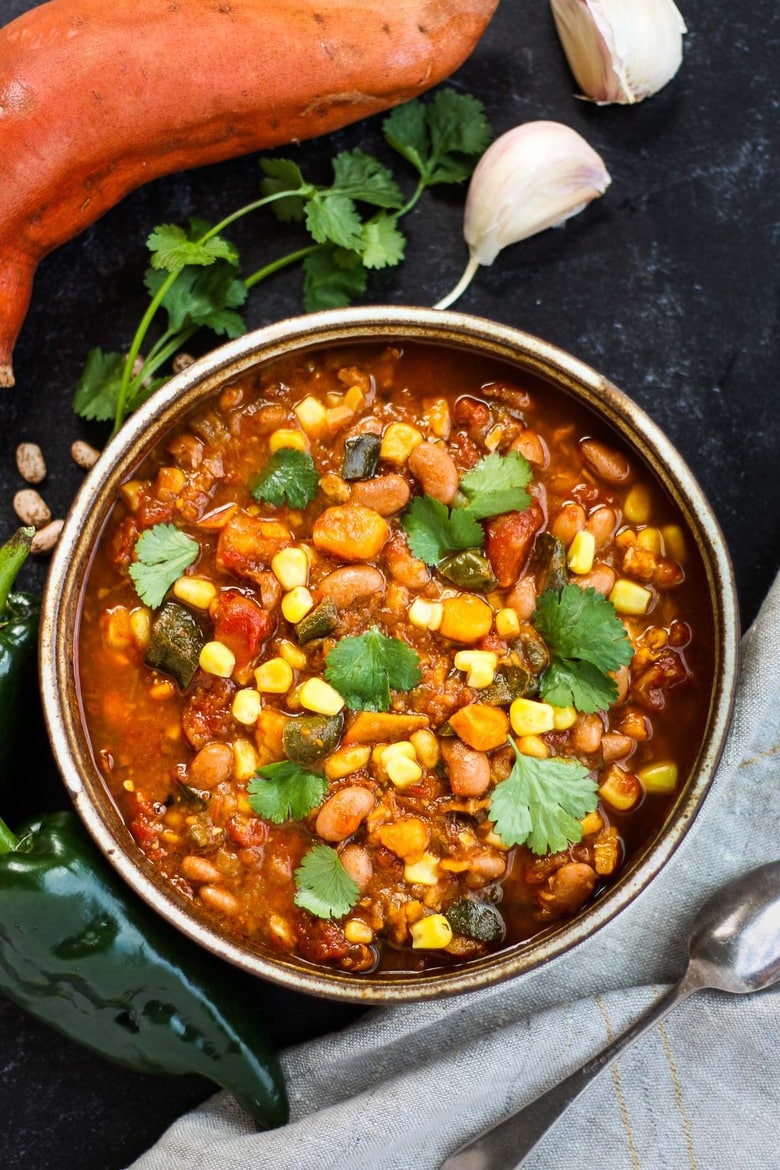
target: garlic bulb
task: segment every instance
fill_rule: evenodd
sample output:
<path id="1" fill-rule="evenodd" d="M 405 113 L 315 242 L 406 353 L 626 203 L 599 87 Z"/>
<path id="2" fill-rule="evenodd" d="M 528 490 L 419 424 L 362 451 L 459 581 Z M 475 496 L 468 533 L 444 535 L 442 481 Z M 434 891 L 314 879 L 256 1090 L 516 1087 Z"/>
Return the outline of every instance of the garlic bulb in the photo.
<path id="1" fill-rule="evenodd" d="M 576 131 L 560 123 L 549 121 L 535 121 L 518 126 L 497 139 L 482 156 L 471 178 L 464 215 L 464 236 L 470 252 L 470 259 L 462 278 L 448 296 L 437 304 L 436 308 L 447 308 L 464 292 L 480 265 L 490 266 L 503 248 L 551 227 L 559 226 L 604 192 L 611 181 L 602 159 Z"/>
<path id="2" fill-rule="evenodd" d="M 687 30 L 682 16 L 672 0 L 550 0 L 557 30 L 571 69 L 585 96 L 600 104 L 616 103 L 632 104 L 652 95 L 668 83 L 677 72 L 682 60 L 682 37 Z"/>

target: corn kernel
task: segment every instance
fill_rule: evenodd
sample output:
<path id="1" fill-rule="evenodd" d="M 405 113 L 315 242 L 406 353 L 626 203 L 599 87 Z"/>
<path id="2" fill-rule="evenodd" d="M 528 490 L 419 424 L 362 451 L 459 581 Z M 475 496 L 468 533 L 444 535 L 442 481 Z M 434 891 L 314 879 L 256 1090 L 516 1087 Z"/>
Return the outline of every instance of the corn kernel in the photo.
<path id="1" fill-rule="evenodd" d="M 436 855 L 425 852 L 416 862 L 407 862 L 404 867 L 404 880 L 409 883 L 433 886 L 437 884 L 440 876 L 439 869 L 439 860 Z"/>
<path id="2" fill-rule="evenodd" d="M 592 533 L 582 528 L 575 536 L 569 548 L 567 563 L 572 572 L 576 574 L 587 574 L 592 569 L 595 553 L 595 538 Z"/>
<path id="3" fill-rule="evenodd" d="M 254 746 L 248 739 L 240 738 L 232 742 L 233 754 L 232 777 L 237 781 L 247 780 L 254 776 L 258 766 L 258 757 Z"/>
<path id="4" fill-rule="evenodd" d="M 678 779 L 678 769 L 676 764 L 672 762 L 666 762 L 647 766 L 638 772 L 638 777 L 646 792 L 667 794 L 675 790 Z"/>
<path id="5" fill-rule="evenodd" d="M 175 684 L 169 680 L 165 679 L 154 683 L 150 688 L 148 693 L 150 698 L 155 701 L 165 701 L 173 697 L 176 692 Z"/>
<path id="6" fill-rule="evenodd" d="M 271 560 L 271 567 L 272 571 L 284 589 L 288 591 L 307 584 L 309 571 L 309 559 L 303 548 L 297 547 L 288 547 L 277 553 Z"/>
<path id="7" fill-rule="evenodd" d="M 305 586 L 301 585 L 295 587 L 283 597 L 281 604 L 282 613 L 288 622 L 296 624 L 304 618 L 314 607 L 314 601 L 310 592 Z"/>
<path id="8" fill-rule="evenodd" d="M 119 491 L 129 511 L 134 512 L 139 508 L 141 496 L 147 486 L 144 482 L 132 480 L 121 485 Z"/>
<path id="9" fill-rule="evenodd" d="M 551 705 L 534 700 L 519 698 L 513 701 L 510 707 L 510 720 L 514 731 L 518 736 L 537 735 L 553 730 L 555 726 L 554 719 L 554 710 Z"/>
<path id="10" fill-rule="evenodd" d="M 608 598 L 618 612 L 627 615 L 644 615 L 648 610 L 653 598 L 652 592 L 645 587 L 626 578 L 619 578 L 615 583 Z"/>
<path id="11" fill-rule="evenodd" d="M 431 602 L 417 596 L 408 611 L 408 616 L 411 623 L 418 628 L 433 631 L 438 630 L 441 625 L 444 611 L 443 604 L 439 602 Z"/>
<path id="12" fill-rule="evenodd" d="M 133 780 L 125 780 L 123 783 L 123 789 L 129 792 L 135 792 L 135 787 Z"/>
<path id="13" fill-rule="evenodd" d="M 664 545 L 663 538 L 659 529 L 652 527 L 646 527 L 637 532 L 637 544 L 642 548 L 651 552 L 657 556 L 664 556 Z"/>
<path id="14" fill-rule="evenodd" d="M 641 786 L 636 777 L 613 763 L 606 770 L 598 790 L 599 797 L 613 808 L 619 811 L 626 811 L 635 806 L 641 795 Z"/>
<path id="15" fill-rule="evenodd" d="M 250 688 L 244 688 L 236 693 L 233 699 L 231 709 L 233 717 L 239 722 L 247 726 L 253 726 L 257 721 L 261 708 L 261 697 L 257 690 Z"/>
<path id="16" fill-rule="evenodd" d="M 386 765 L 387 761 L 395 756 L 404 756 L 409 759 L 416 761 L 417 757 L 414 745 L 410 740 L 401 740 L 389 744 L 379 745 L 375 750 L 376 754 L 376 758 L 381 764 Z"/>
<path id="17" fill-rule="evenodd" d="M 600 831 L 603 827 L 604 823 L 600 814 L 596 811 L 592 811 L 582 818 L 580 822 L 583 836 L 587 836 Z"/>
<path id="18" fill-rule="evenodd" d="M 269 439 L 269 450 L 272 454 L 281 449 L 295 449 L 303 452 L 307 452 L 309 448 L 308 440 L 301 430 L 290 428 L 280 428 L 272 433 Z"/>
<path id="19" fill-rule="evenodd" d="M 326 433 L 327 429 L 326 414 L 326 409 L 317 399 L 311 396 L 307 396 L 299 404 L 294 407 L 294 412 L 302 429 L 310 437 L 319 437 Z"/>
<path id="20" fill-rule="evenodd" d="M 176 598 L 188 605 L 206 611 L 217 596 L 216 586 L 206 579 L 193 576 L 181 576 L 174 582 L 173 593 Z"/>
<path id="21" fill-rule="evenodd" d="M 576 708 L 569 706 L 567 707 L 553 707 L 553 724 L 555 730 L 566 730 L 572 726 L 576 722 L 577 716 Z"/>
<path id="22" fill-rule="evenodd" d="M 483 844 L 508 852 L 511 846 L 507 844 L 501 836 L 493 828 L 482 837 Z"/>
<path id="23" fill-rule="evenodd" d="M 521 754 L 540 759 L 546 759 L 549 755 L 549 749 L 539 735 L 533 734 L 520 735 L 516 740 L 516 746 Z"/>
<path id="24" fill-rule="evenodd" d="M 435 734 L 427 729 L 421 729 L 410 735 L 410 741 L 415 751 L 418 760 L 425 768 L 433 769 L 438 764 L 440 757 L 440 750 L 438 740 Z"/>
<path id="25" fill-rule="evenodd" d="M 361 388 L 357 385 L 353 385 L 347 391 L 344 396 L 344 403 L 354 414 L 362 409 L 365 404 L 366 400 L 365 396 Z"/>
<path id="26" fill-rule="evenodd" d="M 400 790 L 419 782 L 422 776 L 422 769 L 416 761 L 401 753 L 395 752 L 388 757 L 383 756 L 383 763 L 389 779 Z"/>
<path id="27" fill-rule="evenodd" d="M 497 424 L 489 430 L 484 439 L 484 444 L 488 451 L 493 452 L 497 449 L 501 442 L 503 435 L 503 427 Z"/>
<path id="28" fill-rule="evenodd" d="M 400 465 L 405 463 L 414 449 L 423 441 L 423 436 L 417 428 L 405 423 L 394 422 L 388 425 L 383 434 L 380 452 L 380 457 L 384 460 Z"/>
<path id="29" fill-rule="evenodd" d="M 454 657 L 454 664 L 457 670 L 467 671 L 466 685 L 476 689 L 480 689 L 488 686 L 494 681 L 498 660 L 497 654 L 491 651 L 466 650 L 457 652 Z"/>
<path id="30" fill-rule="evenodd" d="M 186 477 L 184 471 L 177 467 L 160 467 L 154 485 L 155 494 L 159 500 L 170 501 L 180 494 L 186 483 Z"/>
<path id="31" fill-rule="evenodd" d="M 495 626 L 497 634 L 501 637 L 514 637 L 518 635 L 520 631 L 520 621 L 517 613 L 514 609 L 506 607 L 499 610 L 496 615 L 495 620 Z"/>
<path id="32" fill-rule="evenodd" d="M 342 747 L 326 758 L 323 765 L 325 775 L 328 780 L 338 780 L 350 775 L 367 764 L 371 755 L 371 748 L 367 745 L 354 744 Z"/>
<path id="33" fill-rule="evenodd" d="M 450 437 L 451 423 L 449 406 L 446 399 L 436 399 L 427 407 L 427 418 L 430 431 L 435 436 L 446 440 Z"/>
<path id="34" fill-rule="evenodd" d="M 131 611 L 129 621 L 135 643 L 141 650 L 145 650 L 149 643 L 151 632 L 151 611 L 145 607 L 139 607 Z"/>
<path id="35" fill-rule="evenodd" d="M 614 827 L 610 827 L 593 842 L 594 867 L 598 875 L 606 876 L 612 874 L 617 867 L 620 857 L 621 845 L 617 831 Z"/>
<path id="36" fill-rule="evenodd" d="M 629 491 L 624 502 L 623 513 L 625 520 L 632 524 L 644 524 L 649 520 L 651 505 L 651 498 L 649 488 L 644 484 L 639 483 L 634 485 Z"/>
<path id="37" fill-rule="evenodd" d="M 111 650 L 128 650 L 134 642 L 134 637 L 130 620 L 130 612 L 123 606 L 118 606 L 108 611 L 103 629 L 103 636 L 105 644 Z"/>
<path id="38" fill-rule="evenodd" d="M 686 558 L 686 544 L 684 535 L 682 529 L 677 525 L 666 525 L 661 528 L 661 532 L 664 542 L 667 555 L 678 562 L 683 562 Z"/>
<path id="39" fill-rule="evenodd" d="M 410 927 L 413 949 L 443 949 L 451 944 L 453 933 L 449 922 L 444 915 L 436 913 L 424 917 Z"/>
<path id="40" fill-rule="evenodd" d="M 306 653 L 299 647 L 288 641 L 285 640 L 280 642 L 278 646 L 279 654 L 294 670 L 302 670 L 306 668 L 308 664 L 308 659 Z"/>
<path id="41" fill-rule="evenodd" d="M 327 716 L 335 716 L 342 710 L 345 704 L 344 699 L 339 692 L 323 679 L 313 677 L 306 680 L 299 689 L 298 694 L 301 705 L 306 709 L 315 713 Z"/>
<path id="42" fill-rule="evenodd" d="M 351 919 L 344 925 L 344 935 L 348 942 L 355 943 L 369 944 L 373 942 L 374 936 L 374 932 L 368 924 L 360 919 Z"/>
<path id="43" fill-rule="evenodd" d="M 230 678 L 235 667 L 235 656 L 229 648 L 219 641 L 210 641 L 203 646 L 199 658 L 199 665 L 204 672 L 223 678 Z"/>
<path id="44" fill-rule="evenodd" d="M 267 660 L 255 669 L 254 674 L 257 691 L 275 694 L 286 694 L 289 690 L 293 683 L 293 670 L 287 661 L 280 657 Z"/>

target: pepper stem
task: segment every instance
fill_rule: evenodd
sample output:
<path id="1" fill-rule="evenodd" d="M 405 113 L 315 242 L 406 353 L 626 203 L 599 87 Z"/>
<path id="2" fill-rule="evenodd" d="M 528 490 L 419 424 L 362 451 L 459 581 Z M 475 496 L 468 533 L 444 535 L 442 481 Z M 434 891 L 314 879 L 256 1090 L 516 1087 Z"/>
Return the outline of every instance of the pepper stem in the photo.
<path id="1" fill-rule="evenodd" d="M 33 527 L 23 527 L 18 529 L 6 544 L 0 548 L 0 620 L 5 609 L 8 598 L 19 570 L 24 563 L 28 556 L 35 531 Z"/>
<path id="2" fill-rule="evenodd" d="M 471 256 L 462 276 L 453 289 L 442 299 L 432 307 L 441 310 L 449 308 L 466 290 L 470 284 L 481 263 L 472 256 Z"/>
<path id="3" fill-rule="evenodd" d="M 0 817 L 0 856 L 15 851 L 20 843 L 19 838 L 13 834 L 4 821 Z"/>

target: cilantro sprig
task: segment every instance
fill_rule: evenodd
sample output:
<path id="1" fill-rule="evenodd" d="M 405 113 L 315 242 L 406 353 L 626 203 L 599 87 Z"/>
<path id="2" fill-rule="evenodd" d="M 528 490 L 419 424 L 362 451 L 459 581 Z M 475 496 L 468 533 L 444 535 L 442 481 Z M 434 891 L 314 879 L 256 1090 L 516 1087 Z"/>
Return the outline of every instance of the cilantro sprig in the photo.
<path id="1" fill-rule="evenodd" d="M 548 590 L 539 598 L 532 621 L 551 651 L 551 662 L 541 679 L 540 688 L 543 699 L 554 706 L 573 706 L 586 714 L 607 708 L 617 699 L 617 683 L 607 673 L 630 663 L 633 656 L 633 647 L 611 603 L 601 594 L 591 588 L 583 590 L 578 585 L 568 584 L 559 592 Z"/>
<path id="2" fill-rule="evenodd" d="M 581 818 L 596 808 L 598 802 L 597 785 L 587 769 L 577 761 L 554 758 L 540 759 L 522 754 L 510 738 L 515 754 L 515 762 L 508 777 L 496 785 L 492 795 L 488 814 L 498 834 L 507 845 L 527 845 L 531 852 L 540 855 L 563 850 L 571 843 L 577 843 L 582 837 Z"/>
<path id="3" fill-rule="evenodd" d="M 375 626 L 361 635 L 342 638 L 326 657 L 325 677 L 345 699 L 346 705 L 354 710 L 389 711 L 392 690 L 410 690 L 420 682 L 422 677 L 417 653 L 403 641 L 383 635 Z"/>
<path id="4" fill-rule="evenodd" d="M 503 456 L 495 452 L 483 458 L 461 478 L 459 488 L 468 501 L 465 506 L 449 509 L 439 501 L 427 495 L 414 498 L 401 518 L 412 554 L 429 565 L 434 566 L 450 553 L 484 546 L 485 534 L 479 521 L 513 510 L 521 511 L 528 507 L 530 497 L 525 489 L 532 476 L 530 465 L 520 453 L 511 452 Z"/>
<path id="5" fill-rule="evenodd" d="M 281 448 L 271 455 L 254 486 L 252 494 L 255 499 L 280 507 L 286 502 L 294 509 L 302 509 L 315 498 L 318 486 L 318 478 L 314 463 L 309 454 L 293 448 Z"/>
<path id="6" fill-rule="evenodd" d="M 324 777 L 302 768 L 292 761 L 283 761 L 258 768 L 255 778 L 249 781 L 247 788 L 250 806 L 256 814 L 279 825 L 289 820 L 301 820 L 322 802 L 328 785 Z"/>
<path id="7" fill-rule="evenodd" d="M 339 152 L 333 160 L 331 182 L 319 184 L 308 181 L 295 161 L 279 158 L 262 159 L 261 196 L 212 225 L 192 218 L 187 227 L 167 223 L 156 226 L 147 239 L 151 263 L 144 280 L 150 299 L 126 354 L 92 349 L 74 395 L 74 410 L 83 417 L 101 421 L 114 420 L 114 434 L 130 412 L 139 406 L 165 379 L 154 376 L 202 327 L 227 338 L 239 336 L 246 328 L 241 311 L 251 288 L 292 264 L 303 262 L 303 300 L 306 311 L 346 305 L 366 292 L 368 273 L 401 263 L 407 243 L 398 221 L 412 210 L 427 187 L 466 180 L 492 136 L 479 100 L 446 88 L 426 103 L 418 99 L 396 109 L 383 123 L 385 142 L 415 168 L 418 183 L 408 199 L 389 168 L 361 148 Z M 284 223 L 303 222 L 310 240 L 243 278 L 238 250 L 224 234 L 237 220 L 270 206 Z M 139 355 L 161 309 L 168 322 L 142 360 Z"/>
<path id="8" fill-rule="evenodd" d="M 346 871 L 335 849 L 323 844 L 316 844 L 305 854 L 299 867 L 295 870 L 296 892 L 294 898 L 295 904 L 320 918 L 341 918 L 355 905 L 359 897 L 359 887 Z"/>
<path id="9" fill-rule="evenodd" d="M 135 546 L 136 560 L 129 566 L 129 572 L 141 601 L 154 609 L 160 606 L 168 590 L 186 568 L 196 560 L 200 551 L 199 544 L 171 523 L 160 523 L 144 531 L 138 539 Z"/>

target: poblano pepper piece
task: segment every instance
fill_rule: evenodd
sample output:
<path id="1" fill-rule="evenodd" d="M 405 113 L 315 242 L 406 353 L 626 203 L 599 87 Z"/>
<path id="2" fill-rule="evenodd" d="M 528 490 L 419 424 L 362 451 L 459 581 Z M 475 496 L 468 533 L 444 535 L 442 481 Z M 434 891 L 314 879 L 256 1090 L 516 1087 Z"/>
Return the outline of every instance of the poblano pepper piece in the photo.
<path id="1" fill-rule="evenodd" d="M 258 1018 L 263 987 L 179 935 L 129 890 L 101 856 L 75 814 L 60 811 L 28 824 L 17 836 L 0 820 L 0 990 L 19 1006 L 72 1039 L 114 1061 L 143 1073 L 203 1075 L 232 1093 L 263 1128 L 284 1124 L 288 1115 L 286 1095 L 278 1062 Z"/>
<path id="2" fill-rule="evenodd" d="M 38 709 L 36 658 L 40 605 L 39 599 L 31 594 L 11 592 L 19 570 L 27 558 L 35 531 L 33 528 L 20 528 L 0 550 L 0 790 L 8 785 L 18 726 L 28 723 L 33 711 Z"/>

